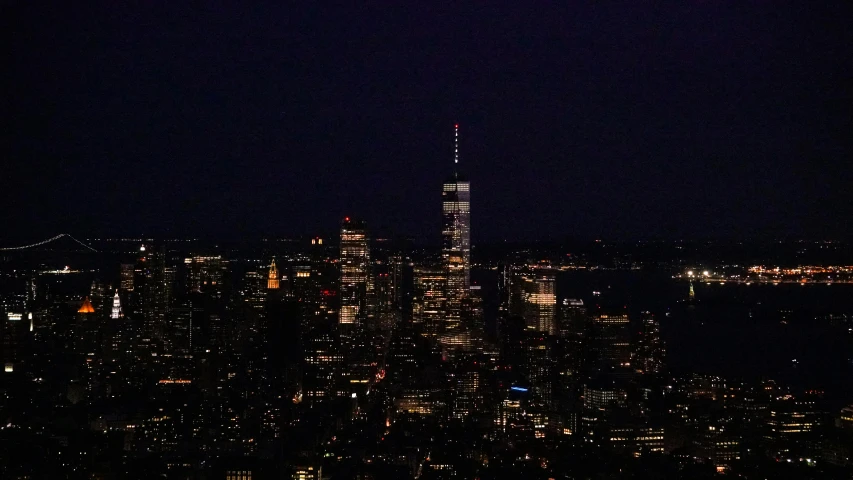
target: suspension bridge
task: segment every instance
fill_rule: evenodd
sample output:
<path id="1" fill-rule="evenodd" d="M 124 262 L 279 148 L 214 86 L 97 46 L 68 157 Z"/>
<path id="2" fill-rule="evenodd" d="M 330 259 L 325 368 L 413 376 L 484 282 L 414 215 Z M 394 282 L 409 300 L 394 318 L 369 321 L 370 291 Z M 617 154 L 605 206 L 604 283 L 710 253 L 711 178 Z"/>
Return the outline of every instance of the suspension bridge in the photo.
<path id="1" fill-rule="evenodd" d="M 25 250 L 37 247 L 54 242 L 64 237 L 66 237 L 72 240 L 78 244 L 93 252 L 99 252 L 96 249 L 75 238 L 69 234 L 63 233 L 33 244 L 11 247 L 0 247 L 0 251 L 10 251 Z"/>

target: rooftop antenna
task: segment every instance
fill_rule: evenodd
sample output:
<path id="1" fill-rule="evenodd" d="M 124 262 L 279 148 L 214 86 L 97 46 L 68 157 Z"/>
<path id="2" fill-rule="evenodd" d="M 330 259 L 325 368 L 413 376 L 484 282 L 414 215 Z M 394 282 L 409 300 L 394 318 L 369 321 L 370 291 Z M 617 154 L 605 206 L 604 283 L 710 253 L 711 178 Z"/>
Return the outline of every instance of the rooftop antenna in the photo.
<path id="1" fill-rule="evenodd" d="M 458 140 L 459 142 L 458 133 L 458 124 L 455 124 L 455 133 L 454 146 L 455 148 L 454 163 L 458 165 L 459 158 L 458 151 Z"/>
<path id="2" fill-rule="evenodd" d="M 459 179 L 458 168 L 459 156 L 458 152 L 459 150 L 458 141 L 459 143 L 458 128 L 459 126 L 458 123 L 454 125 L 454 179 Z"/>

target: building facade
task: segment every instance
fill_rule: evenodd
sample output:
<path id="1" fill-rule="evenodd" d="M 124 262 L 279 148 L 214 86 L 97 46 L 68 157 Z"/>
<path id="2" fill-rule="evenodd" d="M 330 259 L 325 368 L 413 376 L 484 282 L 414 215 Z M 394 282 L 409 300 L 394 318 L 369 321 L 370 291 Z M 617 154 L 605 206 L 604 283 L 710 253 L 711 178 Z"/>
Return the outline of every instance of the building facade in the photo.
<path id="1" fill-rule="evenodd" d="M 361 324 L 367 312 L 367 298 L 370 287 L 369 283 L 370 275 L 369 269 L 370 261 L 367 230 L 364 222 L 352 220 L 347 216 L 341 224 L 340 257 L 340 299 L 339 324 Z"/>
<path id="2" fill-rule="evenodd" d="M 457 170 L 452 176 L 442 184 L 442 259 L 447 281 L 448 316 L 458 316 L 462 299 L 467 293 L 470 286 L 471 245 L 470 236 L 470 182 L 459 175 Z M 455 164 L 458 165 L 458 125 L 456 125 L 455 136 Z"/>

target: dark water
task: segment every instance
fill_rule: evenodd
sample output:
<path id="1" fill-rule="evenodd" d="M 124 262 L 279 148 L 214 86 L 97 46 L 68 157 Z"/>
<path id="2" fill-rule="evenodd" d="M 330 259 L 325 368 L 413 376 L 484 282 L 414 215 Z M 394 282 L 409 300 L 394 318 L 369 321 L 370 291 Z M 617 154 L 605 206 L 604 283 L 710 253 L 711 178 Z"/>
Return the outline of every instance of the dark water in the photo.
<path id="1" fill-rule="evenodd" d="M 693 306 L 673 308 L 669 317 L 662 318 L 662 330 L 668 345 L 668 352 L 675 367 L 717 373 L 731 377 L 767 377 L 782 380 L 796 387 L 825 389 L 828 398 L 839 404 L 849 403 L 853 398 L 853 335 L 847 330 L 853 325 L 831 324 L 827 318 L 828 314 L 853 314 L 853 285 L 808 285 L 784 284 L 776 285 L 694 285 L 697 301 Z"/>
<path id="2" fill-rule="evenodd" d="M 853 325 L 831 325 L 825 316 L 831 314 L 853 315 L 853 284 L 813 285 L 782 284 L 778 285 L 694 284 L 695 300 L 691 305 L 687 301 L 689 285 L 675 281 L 667 274 L 632 271 L 597 271 L 593 272 L 563 272 L 558 275 L 558 298 L 580 298 L 593 309 L 626 310 L 632 314 L 648 309 L 660 320 L 662 333 L 667 347 L 668 363 L 675 372 L 699 372 L 746 379 L 772 378 L 799 388 L 817 388 L 826 390 L 828 400 L 838 406 L 853 403 L 853 335 L 847 329 Z M 487 272 L 474 278 L 481 281 L 487 300 L 487 310 L 494 297 L 491 286 L 496 285 L 496 279 Z"/>

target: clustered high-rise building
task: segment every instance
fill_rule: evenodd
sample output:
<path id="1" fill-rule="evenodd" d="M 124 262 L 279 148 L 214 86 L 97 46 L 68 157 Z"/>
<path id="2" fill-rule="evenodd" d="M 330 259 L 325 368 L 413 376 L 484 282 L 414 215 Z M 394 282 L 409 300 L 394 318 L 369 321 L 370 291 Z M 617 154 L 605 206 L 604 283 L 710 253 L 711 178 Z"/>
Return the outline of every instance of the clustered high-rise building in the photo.
<path id="1" fill-rule="evenodd" d="M 454 133 L 454 172 L 451 178 L 444 182 L 442 188 L 442 212 L 443 216 L 442 231 L 442 260 L 446 281 L 446 289 L 448 321 L 452 322 L 460 315 L 461 303 L 468 293 L 470 285 L 471 242 L 470 237 L 471 230 L 470 215 L 470 182 L 458 173 L 459 151 L 459 136 L 457 123 Z"/>
<path id="2" fill-rule="evenodd" d="M 67 272 L 23 271 L 22 291 L 0 295 L 0 342 L 3 370 L 0 380 L 0 440 L 20 441 L 26 451 L 51 453 L 43 469 L 0 465 L 4 478 L 63 478 L 66 466 L 93 478 L 219 478 L 246 480 L 269 478 L 579 478 L 616 458 L 654 457 L 641 468 L 653 468 L 666 452 L 677 464 L 668 470 L 697 476 L 735 471 L 743 460 L 769 451 L 781 461 L 816 458 L 841 465 L 850 462 L 844 435 L 823 436 L 826 416 L 819 406 L 821 393 L 796 394 L 770 381 L 753 384 L 704 375 L 677 375 L 669 372 L 659 317 L 561 283 L 562 269 L 533 248 L 508 254 L 471 272 L 471 183 L 459 172 L 459 125 L 454 128 L 453 173 L 441 184 L 440 248 L 418 247 L 406 238 L 384 238 L 361 219 L 345 217 L 332 238 L 270 239 L 238 249 L 213 249 L 173 242 L 136 241 L 115 251 L 115 269 L 67 294 L 53 277 L 71 278 Z M 853 406 L 838 416 L 839 432 L 853 431 Z"/>
<path id="3" fill-rule="evenodd" d="M 367 300 L 370 289 L 369 274 L 370 259 L 367 230 L 364 222 L 352 220 L 347 216 L 341 225 L 340 244 L 340 299 L 339 324 L 346 325 L 363 323 L 368 311 Z"/>
<path id="4" fill-rule="evenodd" d="M 514 300 L 513 311 L 524 318 L 527 328 L 551 335 L 557 335 L 556 314 L 557 300 L 555 288 L 555 277 L 551 275 L 518 275 L 513 283 L 516 290 L 513 295 Z"/>

